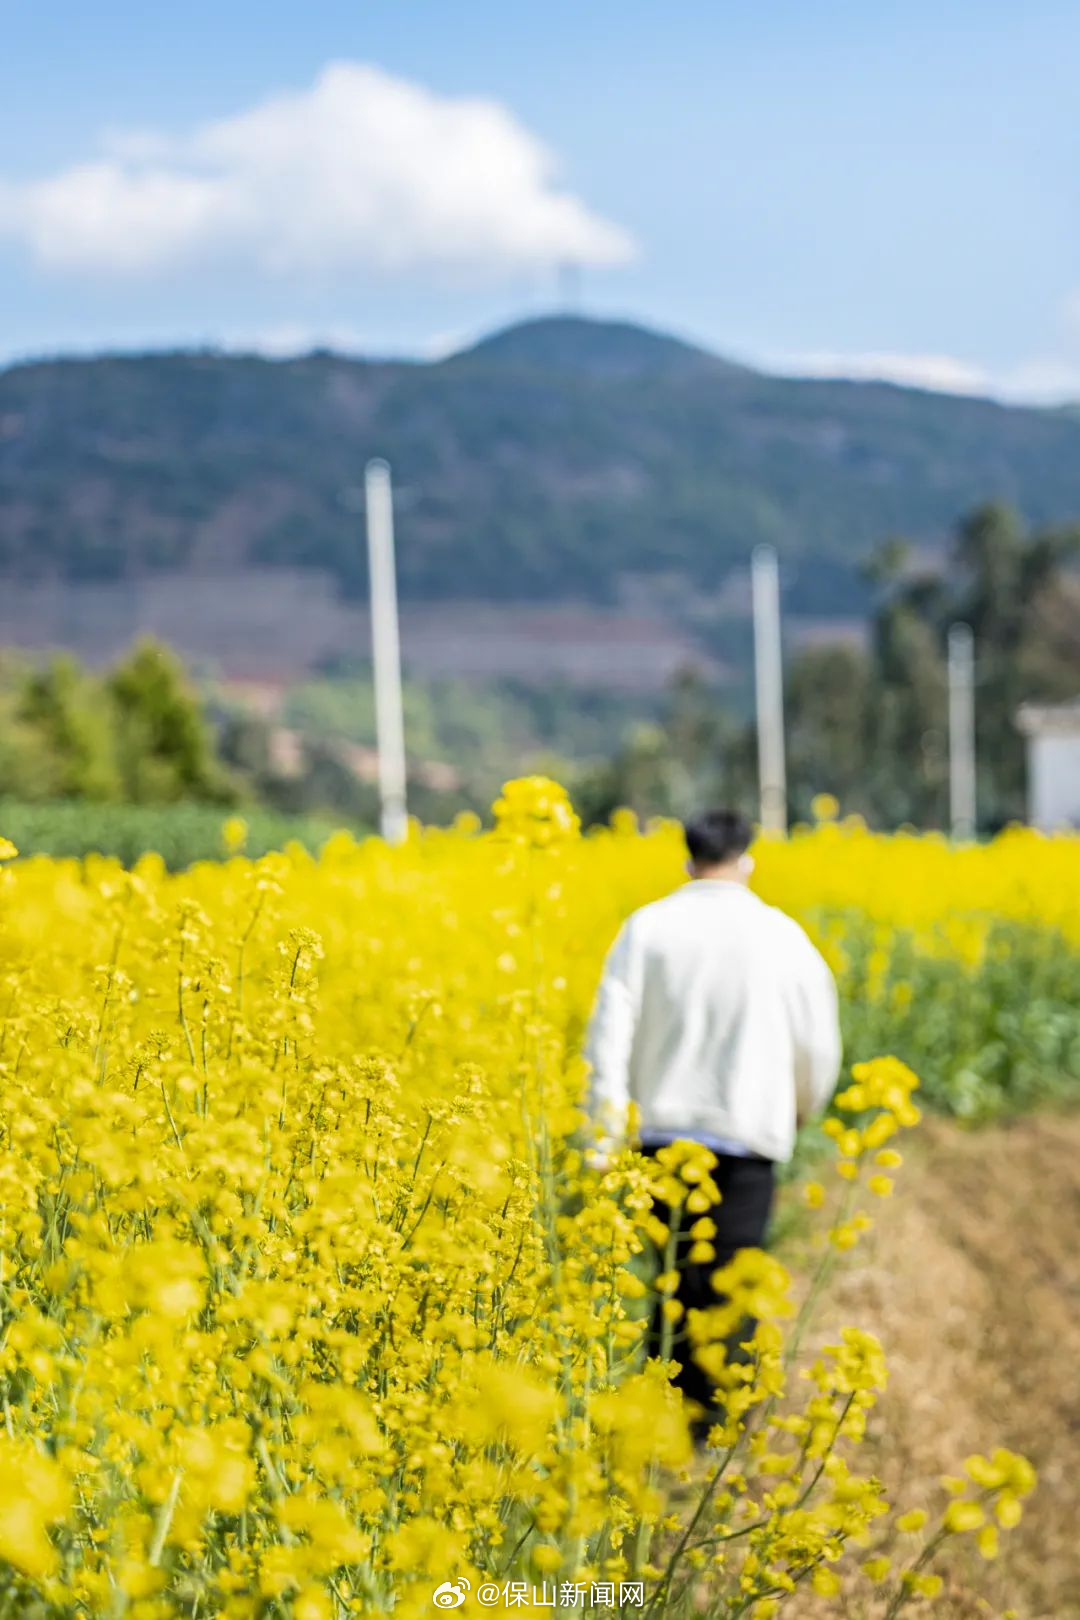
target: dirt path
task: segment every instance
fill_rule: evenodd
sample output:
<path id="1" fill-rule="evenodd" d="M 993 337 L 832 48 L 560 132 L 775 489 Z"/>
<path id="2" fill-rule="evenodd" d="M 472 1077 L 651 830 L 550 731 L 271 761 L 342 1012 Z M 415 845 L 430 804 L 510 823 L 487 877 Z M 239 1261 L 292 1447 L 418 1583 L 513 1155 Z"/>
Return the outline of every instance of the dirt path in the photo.
<path id="1" fill-rule="evenodd" d="M 959 1620 L 1013 1608 L 1022 1620 L 1069 1620 L 1080 1615 L 1080 1118 L 1039 1117 L 972 1132 L 940 1120 L 927 1121 L 910 1147 L 892 1201 L 879 1207 L 877 1227 L 862 1250 L 833 1282 L 823 1325 L 851 1322 L 878 1334 L 890 1365 L 890 1388 L 875 1412 L 867 1458 L 888 1486 L 890 1497 L 909 1506 L 940 1502 L 935 1486 L 940 1473 L 954 1471 L 968 1454 L 1002 1444 L 1029 1455 L 1041 1476 L 1021 1526 L 1003 1539 L 1003 1556 L 990 1567 L 976 1558 L 949 1581 L 949 1602 L 937 1611 Z M 971 1597 L 975 1589 L 990 1600 L 991 1609 Z M 843 1611 L 853 1616 L 872 1612 L 854 1605 Z"/>

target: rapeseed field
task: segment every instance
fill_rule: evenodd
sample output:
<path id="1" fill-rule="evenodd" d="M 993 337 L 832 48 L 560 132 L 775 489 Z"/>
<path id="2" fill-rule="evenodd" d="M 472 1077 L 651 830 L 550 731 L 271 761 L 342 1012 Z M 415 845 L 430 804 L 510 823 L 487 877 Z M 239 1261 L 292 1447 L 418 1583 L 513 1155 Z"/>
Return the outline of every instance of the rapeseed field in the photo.
<path id="1" fill-rule="evenodd" d="M 842 986 L 850 1068 L 825 1129 L 832 1157 L 801 1194 L 822 1235 L 817 1271 L 794 1286 L 777 1258 L 746 1252 L 716 1276 L 717 1306 L 684 1323 L 672 1294 L 673 1233 L 651 1211 L 659 1196 L 709 1259 L 712 1155 L 688 1143 L 590 1168 L 581 1040 L 604 950 L 623 916 L 681 879 L 677 829 L 638 829 L 629 816 L 583 838 L 565 794 L 542 777 L 507 784 L 490 834 L 469 817 L 449 831 L 415 830 L 402 848 L 335 835 L 316 859 L 298 847 L 250 861 L 240 821 L 226 824 L 227 857 L 171 876 L 160 861 L 21 859 L 0 844 L 0 1616 L 312 1620 L 457 1607 L 766 1618 L 859 1585 L 869 1615 L 934 1604 L 957 1537 L 992 1559 L 1035 1482 L 1030 1464 L 986 1435 L 986 1454 L 959 1459 L 935 1510 L 890 1501 L 860 1461 L 860 1443 L 887 1373 L 883 1348 L 856 1324 L 817 1345 L 812 1311 L 838 1258 L 858 1244 L 902 1169 L 897 1144 L 919 1119 L 918 1100 L 970 1117 L 1002 1112 L 1067 1088 L 1080 1076 L 1078 842 L 1017 831 L 970 850 L 912 834 L 885 838 L 832 819 L 757 850 L 759 892 L 802 918 L 830 957 Z M 674 1344 L 686 1342 L 718 1381 L 725 1413 L 698 1458 L 664 1364 L 643 1359 L 644 1321 L 657 1295 Z M 730 1336 L 748 1315 L 758 1320 L 747 1359 L 729 1358 Z"/>

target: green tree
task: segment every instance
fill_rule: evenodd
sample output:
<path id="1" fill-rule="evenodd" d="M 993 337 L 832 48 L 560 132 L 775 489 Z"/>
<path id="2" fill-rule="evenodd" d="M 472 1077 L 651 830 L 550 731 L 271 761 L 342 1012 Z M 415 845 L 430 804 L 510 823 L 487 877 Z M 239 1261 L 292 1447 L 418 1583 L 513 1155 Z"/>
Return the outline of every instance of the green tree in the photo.
<path id="1" fill-rule="evenodd" d="M 36 779 L 33 784 L 41 797 L 79 797 L 95 800 L 114 800 L 121 795 L 121 786 L 109 713 L 102 705 L 95 684 L 72 657 L 56 657 L 43 669 L 31 672 L 25 679 L 17 706 L 17 718 L 37 741 L 36 761 L 28 748 L 22 752 L 23 768 Z M 25 791 L 25 783 L 15 781 L 10 791 Z"/>
<path id="2" fill-rule="evenodd" d="M 1015 711 L 1024 700 L 1052 700 L 1075 696 L 1080 686 L 1080 637 L 1067 604 L 1080 605 L 1080 586 L 1069 568 L 1080 550 L 1080 527 L 1064 527 L 1026 533 L 1015 511 L 997 502 L 973 509 L 958 525 L 950 552 L 939 565 L 916 567 L 912 548 L 892 537 L 869 562 L 864 573 L 879 589 L 867 654 L 860 661 L 836 648 L 818 651 L 795 662 L 788 683 L 793 799 L 804 797 L 812 782 L 837 794 L 845 807 L 861 811 L 878 824 L 945 825 L 948 812 L 946 641 L 950 625 L 963 621 L 973 629 L 976 667 L 976 723 L 980 820 L 989 826 L 1024 814 L 1024 748 L 1015 724 Z"/>
<path id="3" fill-rule="evenodd" d="M 1002 505 L 986 505 L 973 512 L 960 526 L 955 553 L 959 582 L 949 610 L 972 627 L 976 651 L 976 734 L 983 790 L 993 819 L 1022 816 L 1024 808 L 1024 747 L 1014 723 L 1015 710 L 1024 699 L 1047 700 L 1075 696 L 1080 684 L 1080 670 L 1061 639 L 1047 636 L 1047 625 L 1039 609 L 1065 587 L 1065 570 L 1080 548 L 1080 528 L 1057 528 L 1026 535 L 1015 512 Z"/>
<path id="4" fill-rule="evenodd" d="M 786 717 L 791 808 L 794 818 L 805 819 L 813 797 L 818 792 L 834 793 L 846 810 L 870 815 L 873 799 L 867 771 L 870 747 L 872 667 L 866 648 L 845 641 L 804 648 L 791 663 L 786 685 Z"/>
<path id="5" fill-rule="evenodd" d="M 180 663 L 166 647 L 145 640 L 108 676 L 106 688 L 114 718 L 117 757 L 124 796 L 131 803 L 165 802 L 187 798 L 227 803 L 235 799 L 235 788 L 216 758 L 211 737 L 195 696 L 187 687 Z"/>
<path id="6" fill-rule="evenodd" d="M 718 695 L 693 669 L 678 674 L 668 691 L 659 722 L 642 722 L 630 728 L 613 754 L 606 760 L 571 773 L 574 802 L 586 823 L 606 822 L 617 807 L 629 807 L 643 819 L 657 815 L 683 818 L 709 805 L 730 804 L 752 811 L 755 801 L 755 775 L 753 733 L 737 723 L 719 702 Z"/>

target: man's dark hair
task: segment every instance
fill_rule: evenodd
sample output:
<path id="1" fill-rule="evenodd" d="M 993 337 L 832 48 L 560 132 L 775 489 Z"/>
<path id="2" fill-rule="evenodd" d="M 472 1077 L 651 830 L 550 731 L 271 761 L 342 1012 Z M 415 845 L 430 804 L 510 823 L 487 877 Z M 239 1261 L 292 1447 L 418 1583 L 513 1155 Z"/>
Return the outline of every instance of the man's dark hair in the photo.
<path id="1" fill-rule="evenodd" d="M 684 836 L 691 860 L 697 865 L 706 866 L 724 864 L 733 860 L 746 851 L 752 841 L 753 833 L 749 821 L 739 812 L 727 809 L 707 811 L 689 820 L 684 825 Z"/>

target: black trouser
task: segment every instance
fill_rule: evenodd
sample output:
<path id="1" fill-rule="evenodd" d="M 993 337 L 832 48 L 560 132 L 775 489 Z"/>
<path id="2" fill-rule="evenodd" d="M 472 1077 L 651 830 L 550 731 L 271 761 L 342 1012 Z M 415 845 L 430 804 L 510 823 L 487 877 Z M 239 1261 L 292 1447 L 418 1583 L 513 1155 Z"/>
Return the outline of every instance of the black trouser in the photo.
<path id="1" fill-rule="evenodd" d="M 726 1265 L 740 1249 L 764 1247 L 774 1190 L 774 1165 L 770 1159 L 717 1154 L 717 1163 L 711 1174 L 721 1194 L 721 1202 L 706 1212 L 718 1229 L 711 1241 L 716 1256 L 706 1262 L 689 1261 L 688 1252 L 693 1241 L 687 1231 L 701 1215 L 688 1213 L 684 1207 L 676 1213 L 679 1225 L 676 1253 L 679 1282 L 675 1297 L 686 1311 L 704 1309 L 721 1301 L 709 1281 L 716 1270 Z M 670 1358 L 681 1365 L 674 1381 L 686 1399 L 697 1403 L 708 1413 L 715 1408 L 712 1380 L 693 1360 L 686 1336 L 684 1315 L 672 1333 Z M 653 1357 L 661 1354 L 663 1320 L 658 1300 L 650 1326 L 647 1352 Z M 672 1213 L 666 1204 L 656 1200 L 653 1213 L 670 1227 Z M 747 1319 L 735 1337 L 735 1344 L 751 1336 L 755 1324 Z M 708 1426 L 707 1420 L 698 1420 L 693 1426 L 699 1434 Z M 645 1140 L 642 1151 L 652 1157 L 657 1150 Z M 735 1355 L 734 1344 L 728 1355 Z"/>

